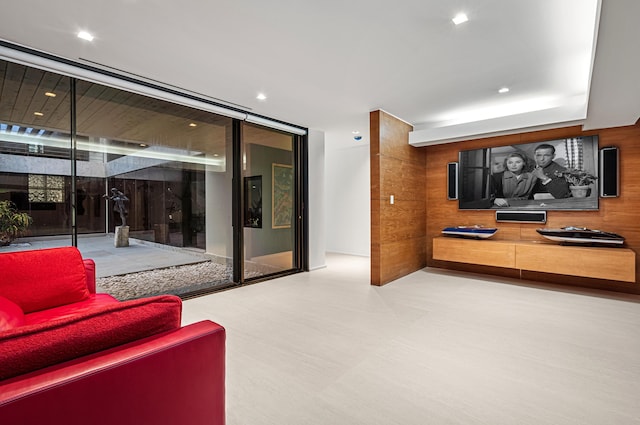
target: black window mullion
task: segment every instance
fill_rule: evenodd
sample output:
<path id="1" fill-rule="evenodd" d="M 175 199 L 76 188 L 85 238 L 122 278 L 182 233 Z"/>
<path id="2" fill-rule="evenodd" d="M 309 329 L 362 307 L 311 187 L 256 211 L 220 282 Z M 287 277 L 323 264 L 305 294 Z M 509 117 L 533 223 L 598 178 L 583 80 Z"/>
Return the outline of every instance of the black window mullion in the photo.
<path id="1" fill-rule="evenodd" d="M 70 108 L 71 147 L 71 155 L 70 159 L 71 163 L 70 206 L 70 210 L 72 246 L 78 247 L 77 220 L 76 198 L 77 166 L 77 119 L 76 115 L 77 111 L 76 100 L 76 79 L 72 77 L 70 87 L 71 91 Z"/>
<path id="2" fill-rule="evenodd" d="M 233 283 L 244 283 L 244 251 L 243 246 L 244 242 L 243 233 L 243 225 L 244 221 L 242 200 L 243 198 L 242 171 L 242 126 L 240 120 L 234 119 L 232 125 L 232 150 L 233 154 L 232 163 L 232 215 L 233 237 Z"/>

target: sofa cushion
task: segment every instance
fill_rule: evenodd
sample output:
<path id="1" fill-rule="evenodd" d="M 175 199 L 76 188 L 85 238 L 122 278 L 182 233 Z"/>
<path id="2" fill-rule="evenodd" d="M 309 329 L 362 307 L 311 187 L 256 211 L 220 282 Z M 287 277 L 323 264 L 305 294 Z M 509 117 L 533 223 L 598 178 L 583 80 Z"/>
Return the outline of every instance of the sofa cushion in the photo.
<path id="1" fill-rule="evenodd" d="M 79 302 L 64 305 L 41 311 L 35 312 L 25 315 L 24 320 L 24 325 L 29 325 L 47 322 L 56 319 L 62 319 L 66 317 L 88 313 L 106 304 L 115 303 L 120 303 L 117 299 L 108 294 L 100 293 L 102 294 L 92 294 L 86 299 Z"/>
<path id="2" fill-rule="evenodd" d="M 81 255 L 77 248 L 73 247 L 58 248 L 13 252 L 0 254 L 0 269 L 2 273 L 0 280 L 0 295 L 4 296 L 20 306 L 24 313 L 28 313 L 75 302 L 88 298 L 89 294 L 87 287 L 85 269 Z"/>
<path id="3" fill-rule="evenodd" d="M 168 295 L 157 296 L 129 301 L 105 304 L 85 313 L 64 317 L 60 319 L 11 329 L 0 333 L 0 380 L 15 376 L 96 352 L 165 331 L 179 328 L 181 319 L 181 301 L 179 297 Z"/>
<path id="4" fill-rule="evenodd" d="M 24 314 L 21 308 L 16 304 L 4 297 L 0 296 L 0 332 L 14 328 L 20 326 L 22 326 L 25 322 Z"/>

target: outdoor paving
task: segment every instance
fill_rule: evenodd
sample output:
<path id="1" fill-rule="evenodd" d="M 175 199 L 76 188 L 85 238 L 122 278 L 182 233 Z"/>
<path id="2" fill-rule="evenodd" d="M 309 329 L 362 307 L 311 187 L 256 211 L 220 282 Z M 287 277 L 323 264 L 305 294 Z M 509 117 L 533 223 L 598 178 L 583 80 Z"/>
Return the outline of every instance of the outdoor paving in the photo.
<path id="1" fill-rule="evenodd" d="M 130 238 L 129 247 L 114 247 L 114 235 L 106 235 L 93 236 L 78 236 L 78 248 L 84 258 L 92 258 L 96 264 L 96 274 L 97 278 L 182 265 L 199 263 L 207 260 L 203 253 L 192 250 L 153 243 Z M 0 247 L 0 253 L 56 247 L 71 246 L 71 237 L 63 238 L 25 238 L 16 240 L 12 245 L 5 247 Z"/>

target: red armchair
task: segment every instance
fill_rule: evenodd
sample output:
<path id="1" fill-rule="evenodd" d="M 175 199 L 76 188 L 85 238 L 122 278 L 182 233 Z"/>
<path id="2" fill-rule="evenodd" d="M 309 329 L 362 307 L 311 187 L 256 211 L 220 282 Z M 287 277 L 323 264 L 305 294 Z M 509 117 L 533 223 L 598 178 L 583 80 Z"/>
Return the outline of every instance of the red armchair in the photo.
<path id="1" fill-rule="evenodd" d="M 3 424 L 147 424 L 225 424 L 225 329 L 208 320 L 180 328 L 181 303 L 178 297 L 164 296 L 121 302 L 105 294 L 95 294 L 95 276 L 92 261 L 82 260 L 75 247 L 0 254 L 0 270 L 7 271 L 0 279 L 0 418 Z M 28 266 L 22 274 L 17 268 Z M 43 294 L 49 301 L 43 299 L 37 293 Z M 64 259 L 65 266 L 58 265 Z"/>

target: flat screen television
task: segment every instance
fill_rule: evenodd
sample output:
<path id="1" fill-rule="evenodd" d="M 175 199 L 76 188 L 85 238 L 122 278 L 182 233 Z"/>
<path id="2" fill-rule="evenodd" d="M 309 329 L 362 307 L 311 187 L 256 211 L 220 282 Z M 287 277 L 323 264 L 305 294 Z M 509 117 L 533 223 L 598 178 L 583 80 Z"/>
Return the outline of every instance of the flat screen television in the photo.
<path id="1" fill-rule="evenodd" d="M 459 154 L 459 209 L 542 210 L 598 210 L 598 136 L 583 136 L 462 151 Z M 567 176 L 568 171 L 590 176 L 589 184 L 578 191 L 570 181 L 572 176 Z"/>

